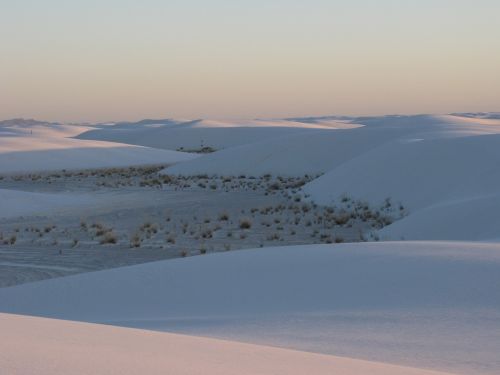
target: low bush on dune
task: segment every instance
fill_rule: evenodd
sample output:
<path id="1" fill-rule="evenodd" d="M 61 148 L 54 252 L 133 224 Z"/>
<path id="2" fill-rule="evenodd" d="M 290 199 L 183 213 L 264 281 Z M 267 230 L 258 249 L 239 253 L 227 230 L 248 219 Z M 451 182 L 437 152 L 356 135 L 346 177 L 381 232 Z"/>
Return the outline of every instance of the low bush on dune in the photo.
<path id="1" fill-rule="evenodd" d="M 106 232 L 100 241 L 101 244 L 116 244 L 118 241 L 117 237 L 115 233 L 111 231 L 107 232 Z"/>
<path id="2" fill-rule="evenodd" d="M 137 233 L 133 235 L 130 241 L 130 247 L 137 248 L 141 246 L 141 239 L 139 235 Z"/>
<path id="3" fill-rule="evenodd" d="M 218 218 L 220 222 L 221 221 L 228 221 L 229 219 L 229 214 L 227 212 L 223 212 L 221 213 L 220 213 Z"/>
<path id="4" fill-rule="evenodd" d="M 250 229 L 252 225 L 252 222 L 248 219 L 242 219 L 240 222 L 240 229 Z"/>

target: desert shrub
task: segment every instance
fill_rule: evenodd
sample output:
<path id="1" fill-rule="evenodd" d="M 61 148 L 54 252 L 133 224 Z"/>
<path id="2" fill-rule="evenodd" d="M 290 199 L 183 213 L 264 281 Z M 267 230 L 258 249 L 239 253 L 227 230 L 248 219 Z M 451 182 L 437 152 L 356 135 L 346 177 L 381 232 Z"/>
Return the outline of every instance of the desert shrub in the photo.
<path id="1" fill-rule="evenodd" d="M 95 230 L 95 232 L 96 236 L 100 236 L 104 235 L 107 231 L 109 231 L 105 226 L 99 223 L 93 223 L 91 226 L 91 228 Z"/>
<path id="2" fill-rule="evenodd" d="M 201 237 L 205 239 L 210 238 L 214 237 L 213 236 L 213 231 L 210 229 L 205 229 L 205 230 L 201 232 Z"/>
<path id="3" fill-rule="evenodd" d="M 271 190 L 278 190 L 282 187 L 281 186 L 279 182 L 275 182 L 271 184 L 270 183 L 269 188 Z"/>
<path id="4" fill-rule="evenodd" d="M 250 219 L 244 219 L 240 220 L 240 229 L 250 229 L 252 225 L 252 221 L 251 223 Z"/>
<path id="5" fill-rule="evenodd" d="M 270 241 L 279 240 L 280 238 L 280 237 L 279 233 L 273 233 L 267 236 L 267 240 Z"/>
<path id="6" fill-rule="evenodd" d="M 205 245 L 203 244 L 201 245 L 199 250 L 200 254 L 206 254 L 207 250 Z"/>
<path id="7" fill-rule="evenodd" d="M 116 244 L 117 242 L 117 237 L 115 233 L 111 231 L 107 232 L 106 232 L 100 242 L 102 244 Z"/>
<path id="8" fill-rule="evenodd" d="M 137 248 L 141 246 L 141 239 L 139 235 L 137 233 L 133 235 L 130 241 L 130 246 L 134 248 Z"/>
<path id="9" fill-rule="evenodd" d="M 139 230 L 145 232 L 148 236 L 149 237 L 158 232 L 158 226 L 155 224 L 150 223 L 152 222 L 145 222 L 139 229 Z"/>
<path id="10" fill-rule="evenodd" d="M 347 223 L 350 219 L 350 215 L 349 215 L 345 213 L 341 213 L 343 214 L 336 215 L 334 218 L 335 223 L 338 225 L 343 225 L 347 224 Z"/>

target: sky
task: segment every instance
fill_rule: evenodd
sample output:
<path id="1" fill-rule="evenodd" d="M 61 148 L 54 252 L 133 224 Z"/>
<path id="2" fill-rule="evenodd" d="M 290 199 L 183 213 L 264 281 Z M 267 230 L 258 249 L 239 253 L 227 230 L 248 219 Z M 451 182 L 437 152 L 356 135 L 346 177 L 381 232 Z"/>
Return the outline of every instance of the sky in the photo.
<path id="1" fill-rule="evenodd" d="M 362 115 L 483 111 L 500 111 L 500 1 L 493 0 L 164 0 L 0 0 L 0 119 L 22 117 L 56 121 L 90 122 L 164 117 L 187 118 L 253 118 L 321 115 Z"/>

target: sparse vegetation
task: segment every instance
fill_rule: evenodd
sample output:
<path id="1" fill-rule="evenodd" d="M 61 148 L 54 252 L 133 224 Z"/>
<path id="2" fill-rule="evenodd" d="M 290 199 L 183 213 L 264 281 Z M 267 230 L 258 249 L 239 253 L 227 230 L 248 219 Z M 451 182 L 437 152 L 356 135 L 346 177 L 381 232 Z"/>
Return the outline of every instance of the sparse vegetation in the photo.
<path id="1" fill-rule="evenodd" d="M 246 218 L 241 220 L 240 221 L 240 225 L 239 223 L 240 229 L 250 229 L 252 225 L 252 223 L 250 219 Z"/>
<path id="2" fill-rule="evenodd" d="M 111 231 L 107 231 L 109 232 L 105 232 L 104 235 L 100 241 L 101 244 L 116 244 L 118 241 L 117 237 L 115 233 Z"/>
<path id="3" fill-rule="evenodd" d="M 17 225 L 4 229 L 4 235 L 0 237 L 0 245 L 17 245 L 22 244 L 53 246 L 59 244 L 80 249 L 101 245 L 113 244 L 127 247 L 127 241 L 119 241 L 118 233 L 126 233 L 123 237 L 129 236 L 129 248 L 162 249 L 168 258 L 173 251 L 176 256 L 184 256 L 181 252 L 199 248 L 201 254 L 211 251 L 227 251 L 234 249 L 263 246 L 267 242 L 279 241 L 284 243 L 305 244 L 377 240 L 376 231 L 408 213 L 403 205 L 386 198 L 378 207 L 356 199 L 345 194 L 329 207 L 319 206 L 310 201 L 301 191 L 301 187 L 317 176 L 288 177 L 267 175 L 258 178 L 246 175 L 230 176 L 178 176 L 161 174 L 162 166 L 153 167 L 113 168 L 103 170 L 54 173 L 8 177 L 4 181 L 63 186 L 71 181 L 95 184 L 94 188 L 103 189 L 126 186 L 137 191 L 154 188 L 161 188 L 165 190 L 191 192 L 198 198 L 202 192 L 210 190 L 229 192 L 251 192 L 262 200 L 236 205 L 226 205 L 223 198 L 219 207 L 206 209 L 197 207 L 192 211 L 184 213 L 160 203 L 158 209 L 151 207 L 136 216 L 128 215 L 123 223 L 120 216 L 111 217 L 105 213 L 79 220 L 75 223 L 60 223 L 56 226 L 46 220 L 21 227 Z"/>

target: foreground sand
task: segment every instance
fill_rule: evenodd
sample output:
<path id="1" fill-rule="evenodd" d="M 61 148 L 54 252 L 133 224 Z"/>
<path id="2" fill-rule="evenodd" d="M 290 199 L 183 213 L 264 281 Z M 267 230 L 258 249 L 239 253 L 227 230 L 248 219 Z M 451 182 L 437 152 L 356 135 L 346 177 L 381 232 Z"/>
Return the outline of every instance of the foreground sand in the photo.
<path id="1" fill-rule="evenodd" d="M 262 248 L 175 259 L 57 278 L 0 289 L 0 312 L 155 330 L 264 345 L 419 368 L 463 374 L 499 374 L 500 322 L 500 244 L 453 242 L 381 242 L 337 245 L 314 245 Z"/>
<path id="2" fill-rule="evenodd" d="M 42 375 L 75 374 L 174 374 L 179 375 L 212 374 L 222 375 L 227 374 L 288 374 L 325 374 L 352 375 L 356 374 L 387 375 L 438 375 L 443 373 L 352 359 L 211 339 L 92 324 L 4 314 L 0 314 L 0 331 L 2 335 L 0 342 L 0 371 L 5 374 Z"/>

